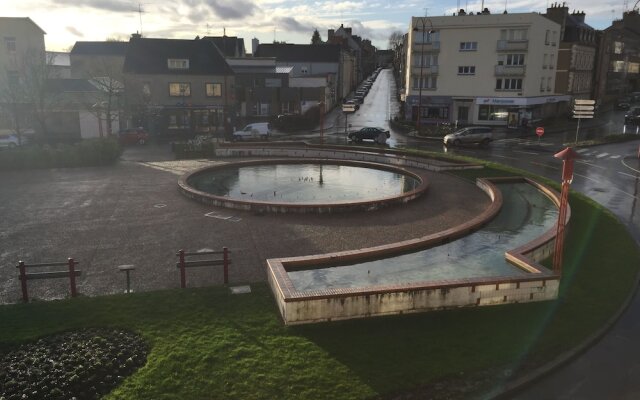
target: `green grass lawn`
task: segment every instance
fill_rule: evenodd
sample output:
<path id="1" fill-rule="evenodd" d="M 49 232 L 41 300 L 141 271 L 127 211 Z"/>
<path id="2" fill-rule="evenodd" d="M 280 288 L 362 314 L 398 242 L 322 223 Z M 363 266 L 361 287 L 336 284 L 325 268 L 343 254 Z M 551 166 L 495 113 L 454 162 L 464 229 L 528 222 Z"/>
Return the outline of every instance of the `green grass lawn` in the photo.
<path id="1" fill-rule="evenodd" d="M 383 397 L 410 390 L 469 398 L 468 390 L 490 390 L 504 383 L 507 371 L 519 371 L 544 362 L 578 344 L 603 325 L 619 308 L 633 289 L 640 262 L 640 250 L 621 224 L 608 212 L 582 196 L 571 195 L 572 219 L 566 246 L 565 265 L 559 301 L 483 307 L 294 327 L 283 327 L 267 284 L 252 284 L 252 294 L 232 295 L 224 288 L 175 290 L 0 306 L 0 351 L 9 351 L 18 345 L 52 333 L 86 327 L 114 327 L 131 329 L 141 334 L 150 346 L 147 363 L 107 397 L 111 399 L 356 399 Z M 505 175 L 505 171 L 485 170 L 458 173 L 470 179 L 477 175 Z"/>

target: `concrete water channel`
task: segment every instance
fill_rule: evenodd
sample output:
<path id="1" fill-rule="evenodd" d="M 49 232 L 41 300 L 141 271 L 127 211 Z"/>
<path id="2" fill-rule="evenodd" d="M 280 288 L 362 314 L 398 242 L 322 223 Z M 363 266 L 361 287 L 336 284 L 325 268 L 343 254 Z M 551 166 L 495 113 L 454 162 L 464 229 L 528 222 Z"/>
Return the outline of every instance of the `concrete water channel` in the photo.
<path id="1" fill-rule="evenodd" d="M 417 312 L 446 308 L 549 300 L 557 297 L 560 275 L 542 266 L 540 262 L 552 255 L 559 200 L 557 193 L 538 183 L 524 178 L 478 179 L 477 185 L 491 200 L 489 207 L 477 216 L 462 224 L 438 233 L 386 245 L 325 254 L 267 260 L 267 275 L 285 324 L 298 324 L 383 315 Z M 218 149 L 218 156 L 263 158 L 250 163 L 258 166 L 262 163 L 279 165 L 288 157 L 291 164 L 305 165 L 304 159 L 324 160 L 326 164 L 355 162 L 364 163 L 360 167 L 383 170 L 392 166 L 395 172 L 409 167 L 441 172 L 453 169 L 478 168 L 473 165 L 414 156 L 400 151 L 355 150 L 338 146 L 280 146 L 276 143 L 268 145 L 227 145 Z M 181 191 L 188 196 L 205 203 L 212 201 L 211 196 L 191 186 L 198 176 L 206 175 L 207 168 L 182 178 L 180 183 Z M 283 200 L 277 198 L 277 189 L 268 187 L 270 180 L 260 179 L 260 192 L 275 193 L 276 206 L 266 206 L 264 201 L 259 202 L 260 210 L 267 212 L 290 212 L 282 206 Z M 284 178 L 287 187 L 296 186 L 294 192 L 302 190 L 290 172 Z M 237 208 L 238 204 L 228 204 L 224 199 L 226 193 L 220 193 L 223 200 L 215 199 L 217 205 Z M 340 198 L 340 186 L 332 186 L 331 197 Z M 255 181 L 256 170 L 251 171 L 249 181 Z"/>

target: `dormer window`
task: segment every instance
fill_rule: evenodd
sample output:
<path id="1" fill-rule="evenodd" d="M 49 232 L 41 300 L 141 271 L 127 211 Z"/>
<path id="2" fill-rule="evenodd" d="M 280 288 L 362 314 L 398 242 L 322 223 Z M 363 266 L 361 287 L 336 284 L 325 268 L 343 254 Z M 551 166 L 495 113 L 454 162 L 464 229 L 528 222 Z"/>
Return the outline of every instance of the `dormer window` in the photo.
<path id="1" fill-rule="evenodd" d="M 189 69 L 189 60 L 187 59 L 168 59 L 168 68 L 171 69 Z"/>

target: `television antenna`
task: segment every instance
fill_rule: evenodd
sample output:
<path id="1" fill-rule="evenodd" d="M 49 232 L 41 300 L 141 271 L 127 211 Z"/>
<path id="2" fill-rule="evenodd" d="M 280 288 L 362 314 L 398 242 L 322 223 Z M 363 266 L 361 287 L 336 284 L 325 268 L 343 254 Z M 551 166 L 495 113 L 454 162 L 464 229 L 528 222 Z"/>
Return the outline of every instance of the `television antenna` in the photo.
<path id="1" fill-rule="evenodd" d="M 139 22 L 140 28 L 139 33 L 142 37 L 143 30 L 142 29 L 142 14 L 147 12 L 142 8 L 143 4 L 139 3 L 137 9 L 136 9 L 132 11 L 136 11 L 139 15 Z"/>

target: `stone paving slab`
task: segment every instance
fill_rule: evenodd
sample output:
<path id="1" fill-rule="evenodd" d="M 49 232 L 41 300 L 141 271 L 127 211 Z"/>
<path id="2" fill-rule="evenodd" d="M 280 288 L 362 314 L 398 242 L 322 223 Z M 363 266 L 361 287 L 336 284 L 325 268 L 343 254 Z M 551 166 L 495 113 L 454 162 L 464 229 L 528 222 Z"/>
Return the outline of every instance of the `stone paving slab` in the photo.
<path id="1" fill-rule="evenodd" d="M 423 197 L 408 204 L 372 212 L 328 215 L 256 215 L 248 212 L 205 206 L 183 197 L 177 190 L 178 176 L 191 169 L 226 161 L 226 159 L 173 161 L 154 156 L 144 159 L 144 152 L 138 149 L 135 158 L 128 157 L 114 166 L 107 167 L 0 172 L 0 304 L 20 301 L 20 290 L 15 266 L 20 259 L 26 262 L 64 261 L 71 256 L 78 261 L 83 274 L 78 279 L 78 292 L 89 296 L 122 292 L 126 285 L 124 275 L 116 270 L 119 265 L 132 264 L 131 285 L 135 292 L 179 287 L 179 274 L 176 266 L 176 250 L 220 249 L 226 245 L 231 251 L 230 281 L 231 285 L 266 281 L 265 259 L 299 256 L 356 249 L 390 243 L 443 230 L 468 220 L 489 205 L 489 199 L 474 185 L 445 174 L 429 173 L 430 189 Z M 29 281 L 30 296 L 43 299 L 62 298 L 68 295 L 68 280 Z M 187 274 L 187 287 L 222 284 L 222 267 L 190 269 Z M 205 214 L 230 216 L 230 219 L 211 218 Z"/>

